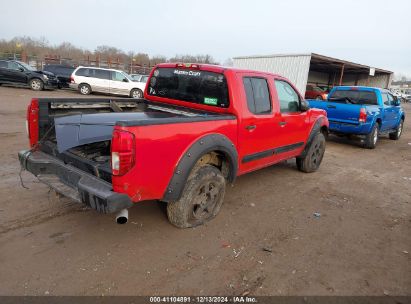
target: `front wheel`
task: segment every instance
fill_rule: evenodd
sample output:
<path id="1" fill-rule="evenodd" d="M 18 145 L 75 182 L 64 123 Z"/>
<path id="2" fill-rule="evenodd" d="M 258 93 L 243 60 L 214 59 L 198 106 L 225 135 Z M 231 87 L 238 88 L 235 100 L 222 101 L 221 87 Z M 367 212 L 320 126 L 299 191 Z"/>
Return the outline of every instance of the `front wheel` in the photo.
<path id="1" fill-rule="evenodd" d="M 132 89 L 130 93 L 130 97 L 133 98 L 138 98 L 138 99 L 143 97 L 143 92 L 139 89 Z"/>
<path id="2" fill-rule="evenodd" d="M 393 140 L 397 140 L 399 139 L 401 135 L 403 130 L 403 126 L 404 120 L 402 119 L 399 124 L 396 131 L 391 133 L 389 133 L 389 138 Z"/>
<path id="3" fill-rule="evenodd" d="M 32 90 L 36 91 L 40 91 L 43 90 L 44 86 L 44 85 L 43 81 L 37 78 L 35 78 L 30 80 L 29 84 Z"/>
<path id="4" fill-rule="evenodd" d="M 304 157 L 297 157 L 296 159 L 297 167 L 300 171 L 308 173 L 315 172 L 319 167 L 322 161 L 325 151 L 325 136 L 320 132 L 315 135 Z"/>
<path id="5" fill-rule="evenodd" d="M 375 123 L 370 133 L 366 135 L 364 147 L 368 149 L 374 149 L 376 146 L 378 139 L 379 126 L 378 123 Z"/>
<path id="6" fill-rule="evenodd" d="M 218 214 L 224 199 L 226 182 L 224 177 L 219 169 L 210 165 L 206 165 L 194 170 L 187 181 L 184 190 L 180 199 L 174 202 L 169 202 L 167 206 L 167 214 L 170 222 L 177 227 L 184 228 L 194 227 L 203 224 L 212 219 Z"/>

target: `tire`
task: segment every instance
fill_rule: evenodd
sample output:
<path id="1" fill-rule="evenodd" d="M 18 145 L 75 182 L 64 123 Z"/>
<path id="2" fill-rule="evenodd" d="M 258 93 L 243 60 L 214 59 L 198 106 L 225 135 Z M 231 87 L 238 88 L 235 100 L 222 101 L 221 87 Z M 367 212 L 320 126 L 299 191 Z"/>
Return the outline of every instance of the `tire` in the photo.
<path id="1" fill-rule="evenodd" d="M 30 88 L 35 91 L 42 91 L 44 88 L 44 84 L 42 80 L 38 78 L 34 78 L 30 80 L 29 83 Z"/>
<path id="2" fill-rule="evenodd" d="M 184 190 L 180 199 L 174 202 L 169 202 L 167 206 L 167 213 L 169 221 L 175 226 L 181 228 L 187 228 L 199 226 L 214 218 L 218 213 L 224 200 L 226 181 L 219 169 L 210 165 L 206 165 L 192 171 L 186 183 Z"/>
<path id="3" fill-rule="evenodd" d="M 325 136 L 320 132 L 318 132 L 313 139 L 309 147 L 305 156 L 303 157 L 297 157 L 296 160 L 297 168 L 301 171 L 307 173 L 311 173 L 317 171 L 322 161 L 325 151 Z"/>
<path id="4" fill-rule="evenodd" d="M 370 149 L 375 149 L 378 139 L 379 124 L 377 123 L 375 123 L 370 133 L 366 135 L 364 146 L 365 148 Z"/>
<path id="5" fill-rule="evenodd" d="M 323 100 L 322 96 L 320 95 L 319 94 L 316 98 L 316 100 Z"/>
<path id="6" fill-rule="evenodd" d="M 389 133 L 389 138 L 392 140 L 398 140 L 401 136 L 403 129 L 403 127 L 404 119 L 401 119 L 400 123 L 397 128 L 395 132 Z"/>
<path id="7" fill-rule="evenodd" d="M 136 98 L 138 99 L 143 98 L 143 92 L 139 89 L 132 89 L 130 92 L 130 97 L 132 98 Z"/>
<path id="8" fill-rule="evenodd" d="M 83 95 L 87 95 L 91 94 L 91 87 L 87 84 L 82 83 L 82 84 L 79 85 L 78 88 L 79 93 Z"/>

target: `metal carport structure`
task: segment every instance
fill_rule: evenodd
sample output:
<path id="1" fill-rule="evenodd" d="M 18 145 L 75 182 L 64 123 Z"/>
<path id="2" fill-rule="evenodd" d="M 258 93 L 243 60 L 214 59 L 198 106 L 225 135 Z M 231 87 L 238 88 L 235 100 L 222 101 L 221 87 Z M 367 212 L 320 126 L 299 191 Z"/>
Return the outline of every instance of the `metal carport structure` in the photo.
<path id="1" fill-rule="evenodd" d="M 233 60 L 234 67 L 255 70 L 264 71 L 279 74 L 289 79 L 295 84 L 303 95 L 306 89 L 307 84 L 321 85 L 331 87 L 338 85 L 360 85 L 387 88 L 391 85 L 393 72 L 386 70 L 335 58 L 330 57 L 314 53 L 306 54 L 283 54 L 263 56 L 256 56 L 234 57 Z"/>

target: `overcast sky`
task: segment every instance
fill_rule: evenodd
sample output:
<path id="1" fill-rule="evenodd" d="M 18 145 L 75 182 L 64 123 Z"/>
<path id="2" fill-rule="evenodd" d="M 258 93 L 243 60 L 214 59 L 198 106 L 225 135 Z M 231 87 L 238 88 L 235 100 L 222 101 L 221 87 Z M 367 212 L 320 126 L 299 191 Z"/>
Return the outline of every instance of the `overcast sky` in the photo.
<path id="1" fill-rule="evenodd" d="M 44 36 L 52 45 L 67 41 L 84 48 L 94 50 L 96 46 L 104 44 L 114 46 L 126 51 L 143 52 L 153 55 L 161 54 L 169 57 L 178 54 L 210 54 L 218 61 L 223 62 L 228 58 L 237 56 L 284 53 L 303 53 L 312 52 L 394 71 L 411 77 L 411 0 L 365 0 L 347 1 L 317 0 L 299 1 L 285 0 L 280 1 L 260 0 L 188 0 L 152 1 L 113 0 L 109 1 L 85 0 L 72 0 L 66 1 L 44 0 L 29 1 L 13 0 L 3 4 L 0 22 L 0 38 L 7 39 L 24 35 L 38 38 Z"/>

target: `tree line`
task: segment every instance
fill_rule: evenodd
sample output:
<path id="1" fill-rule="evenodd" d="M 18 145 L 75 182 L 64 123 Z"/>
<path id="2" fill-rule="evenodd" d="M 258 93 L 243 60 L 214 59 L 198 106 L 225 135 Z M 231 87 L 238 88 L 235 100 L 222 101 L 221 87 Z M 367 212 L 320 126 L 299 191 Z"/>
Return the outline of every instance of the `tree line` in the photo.
<path id="1" fill-rule="evenodd" d="M 69 61 L 79 62 L 83 60 L 88 56 L 99 56 L 102 58 L 114 58 L 124 63 L 128 62 L 144 66 L 152 66 L 158 63 L 167 62 L 183 62 L 200 63 L 219 64 L 210 54 L 190 55 L 177 55 L 171 58 L 161 55 L 150 56 L 149 54 L 138 52 L 126 52 L 116 47 L 105 45 L 97 46 L 95 50 L 91 51 L 77 46 L 69 42 L 64 42 L 58 45 L 51 45 L 45 37 L 37 38 L 23 36 L 21 37 L 15 37 L 9 40 L 4 39 L 0 39 L 0 55 L 5 56 L 9 54 L 21 54 L 24 52 L 28 57 L 43 58 L 47 56 L 58 56 L 62 59 Z"/>

